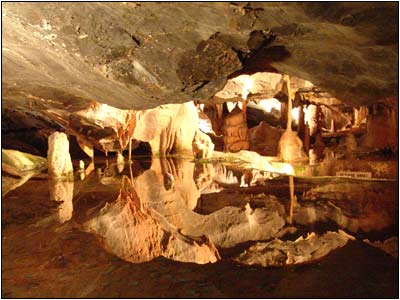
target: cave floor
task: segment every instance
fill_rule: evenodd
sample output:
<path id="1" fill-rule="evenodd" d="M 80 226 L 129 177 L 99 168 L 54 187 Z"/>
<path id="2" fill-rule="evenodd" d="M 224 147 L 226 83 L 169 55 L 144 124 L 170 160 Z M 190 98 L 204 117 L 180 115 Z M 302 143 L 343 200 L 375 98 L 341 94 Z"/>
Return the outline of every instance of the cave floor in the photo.
<path id="1" fill-rule="evenodd" d="M 80 186 L 76 185 L 74 196 L 74 213 L 70 221 L 59 224 L 50 217 L 57 206 L 53 201 L 49 201 L 48 180 L 40 179 L 32 179 L 21 187 L 10 192 L 2 198 L 2 298 L 192 298 L 398 298 L 398 260 L 380 249 L 370 246 L 362 241 L 368 234 L 349 242 L 344 247 L 334 250 L 326 257 L 310 264 L 282 267 L 265 267 L 240 265 L 231 259 L 231 255 L 241 250 L 242 245 L 232 249 L 220 250 L 222 259 L 216 263 L 203 265 L 173 261 L 159 256 L 151 261 L 140 263 L 131 263 L 121 259 L 104 249 L 100 240 L 94 235 L 80 230 L 79 220 L 85 217 L 76 210 L 85 205 L 78 202 Z M 277 180 L 275 194 L 286 198 L 287 188 L 282 180 Z M 398 220 L 394 227 L 381 233 L 383 239 L 397 234 Z M 308 183 L 303 179 L 298 186 L 296 192 L 302 193 Z M 246 188 L 247 194 L 257 193 L 262 187 Z M 245 189 L 233 188 L 228 191 L 228 195 L 238 194 Z M 116 194 L 118 188 L 112 187 L 106 197 Z M 203 205 L 209 201 L 213 194 L 207 194 L 202 201 Z M 215 207 L 208 205 L 209 210 L 214 211 L 220 209 L 214 200 Z M 197 212 L 206 213 L 207 209 L 196 207 Z M 370 236 L 376 239 L 380 234 L 379 230 Z M 223 197 L 223 193 L 218 193 L 219 197 Z M 392 208 L 397 209 L 395 202 Z"/>

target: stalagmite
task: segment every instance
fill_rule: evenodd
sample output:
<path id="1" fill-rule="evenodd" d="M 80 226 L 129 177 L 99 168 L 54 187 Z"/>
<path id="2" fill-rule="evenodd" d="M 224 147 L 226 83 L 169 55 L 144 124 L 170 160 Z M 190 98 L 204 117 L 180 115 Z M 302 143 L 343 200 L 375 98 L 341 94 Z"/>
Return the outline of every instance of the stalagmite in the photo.
<path id="1" fill-rule="evenodd" d="M 292 123 L 292 117 L 291 113 L 292 109 L 292 104 L 290 86 L 289 76 L 285 74 L 285 80 L 287 89 L 288 99 L 287 127 L 285 131 L 282 135 L 279 142 L 278 149 L 278 156 L 285 162 L 299 162 L 305 159 L 306 155 L 303 152 L 302 147 L 303 143 L 298 137 L 296 132 L 292 131 L 291 125 Z"/>
<path id="2" fill-rule="evenodd" d="M 66 134 L 61 132 L 55 132 L 49 136 L 48 141 L 48 151 L 47 155 L 48 159 L 48 170 L 49 176 L 54 177 L 60 177 L 67 176 L 73 173 L 73 167 L 69 150 L 69 142 Z"/>

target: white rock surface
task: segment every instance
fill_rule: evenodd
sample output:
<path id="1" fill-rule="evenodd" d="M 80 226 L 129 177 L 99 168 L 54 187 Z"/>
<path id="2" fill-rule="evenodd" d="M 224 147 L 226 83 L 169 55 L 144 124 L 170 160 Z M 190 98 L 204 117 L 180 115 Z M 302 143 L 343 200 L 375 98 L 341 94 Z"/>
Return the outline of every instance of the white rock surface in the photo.
<path id="1" fill-rule="evenodd" d="M 66 134 L 59 132 L 55 132 L 49 136 L 48 143 L 48 151 L 47 155 L 48 159 L 48 170 L 49 176 L 54 177 L 60 177 L 67 176 L 73 173 L 73 168 L 71 158 L 69 151 L 69 142 Z"/>

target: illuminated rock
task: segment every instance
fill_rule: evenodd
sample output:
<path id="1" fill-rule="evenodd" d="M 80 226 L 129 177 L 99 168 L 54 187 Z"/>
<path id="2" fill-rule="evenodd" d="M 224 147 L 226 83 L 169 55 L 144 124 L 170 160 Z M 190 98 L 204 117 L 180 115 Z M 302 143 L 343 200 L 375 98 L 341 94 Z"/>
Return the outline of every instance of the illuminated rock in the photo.
<path id="1" fill-rule="evenodd" d="M 278 238 L 266 243 L 258 243 L 252 246 L 234 259 L 239 263 L 249 265 L 260 265 L 265 267 L 274 266 L 280 266 L 307 263 L 317 260 L 327 255 L 334 249 L 345 246 L 349 239 L 354 239 L 354 238 L 339 230 L 339 232 L 328 232 L 320 236 L 313 233 L 309 234 L 305 239 L 301 237 L 294 241 L 283 241 Z"/>
<path id="2" fill-rule="evenodd" d="M 241 150 L 246 150 L 249 148 L 248 135 L 248 130 L 245 118 L 241 109 L 237 106 L 225 117 L 223 126 L 224 146 L 224 151 L 229 152 L 237 152 Z"/>
<path id="3" fill-rule="evenodd" d="M 163 155 L 171 153 L 181 152 L 186 153 L 192 153 L 192 143 L 195 133 L 198 129 L 198 112 L 192 101 L 184 104 L 171 104 L 165 105 L 152 109 L 137 112 L 137 124 L 132 138 L 140 141 L 147 142 L 151 145 L 153 155 Z"/>
<path id="4" fill-rule="evenodd" d="M 294 168 L 288 163 L 283 163 L 274 161 L 272 160 L 276 158 L 263 156 L 253 151 L 242 150 L 236 153 L 226 153 L 214 151 L 213 158 L 220 160 L 226 161 L 226 163 L 233 162 L 240 162 L 241 169 L 253 169 L 266 172 L 289 175 L 295 175 Z"/>
<path id="5" fill-rule="evenodd" d="M 48 161 L 48 172 L 50 176 L 55 177 L 61 177 L 71 175 L 73 171 L 72 163 L 69 151 L 69 142 L 66 134 L 59 132 L 55 132 L 49 136 L 48 143 L 48 153 L 47 157 Z"/>
<path id="6" fill-rule="evenodd" d="M 210 137 L 206 134 L 199 130 L 197 130 L 193 138 L 192 146 L 193 152 L 194 157 L 199 159 L 202 158 L 207 158 L 211 157 L 214 149 L 214 145 L 212 142 Z"/>
<path id="7" fill-rule="evenodd" d="M 24 172 L 39 172 L 47 167 L 47 162 L 46 158 L 45 158 L 27 153 L 21 152 L 16 150 L 2 149 L 2 171 L 12 175 L 20 177 L 24 177 Z"/>
<path id="8" fill-rule="evenodd" d="M 278 146 L 278 157 L 285 162 L 293 163 L 297 163 L 309 160 L 303 151 L 303 144 L 301 140 L 298 136 L 296 132 L 292 131 L 292 95 L 293 97 L 290 87 L 290 83 L 289 76 L 285 74 L 286 91 L 286 95 L 288 95 L 288 100 L 287 123 L 287 127 L 285 131 L 282 135 L 279 141 Z"/>
<path id="9" fill-rule="evenodd" d="M 300 139 L 297 135 L 297 133 L 291 130 L 286 130 L 282 135 L 279 141 L 278 148 L 278 156 L 285 162 L 295 163 L 304 161 L 308 160 L 307 156 L 304 153 L 302 149 L 303 145 L 302 141 Z"/>

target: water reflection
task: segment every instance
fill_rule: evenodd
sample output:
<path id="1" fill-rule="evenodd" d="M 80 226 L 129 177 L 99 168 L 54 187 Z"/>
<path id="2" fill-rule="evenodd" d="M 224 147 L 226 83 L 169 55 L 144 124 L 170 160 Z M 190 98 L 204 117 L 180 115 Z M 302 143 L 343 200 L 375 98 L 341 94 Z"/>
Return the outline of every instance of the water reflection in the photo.
<path id="1" fill-rule="evenodd" d="M 367 219 L 370 226 L 376 225 L 380 229 L 388 224 L 350 206 L 360 206 L 360 202 L 351 201 L 343 202 L 343 196 L 335 193 L 337 209 L 332 209 L 332 191 L 336 189 L 355 196 L 361 183 L 355 182 L 350 191 L 341 187 L 343 181 L 332 183 L 336 188 L 319 186 L 308 190 L 301 195 L 296 194 L 295 178 L 291 176 L 284 178 L 284 189 L 287 193 L 278 193 L 277 197 L 269 194 L 280 181 L 271 181 L 265 186 L 265 179 L 256 181 L 247 179 L 251 186 L 263 187 L 262 192 L 252 196 L 239 186 L 245 176 L 249 177 L 249 171 L 220 163 L 204 164 L 197 164 L 186 159 L 174 158 L 153 158 L 151 163 L 144 168 L 136 161 L 131 165 L 127 165 L 121 174 L 118 169 L 118 163 L 107 163 L 100 177 L 93 175 L 96 179 L 89 184 L 81 192 L 89 195 L 100 194 L 102 201 L 82 215 L 90 216 L 79 219 L 86 230 L 99 236 L 106 249 L 121 258 L 136 263 L 150 260 L 158 256 L 162 256 L 179 261 L 201 263 L 215 262 L 220 259 L 219 248 L 229 248 L 251 241 L 266 241 L 284 236 L 285 230 L 299 225 L 312 226 L 321 222 L 334 221 L 338 226 L 352 232 L 362 229 L 369 230 L 366 226 L 353 226 L 357 221 L 359 225 Z M 200 205 L 204 209 L 202 214 L 195 211 Z M 379 199 L 370 197 L 367 202 L 375 202 Z M 307 240 L 301 244 L 312 243 Z M 312 201 L 313 197 L 320 200 Z M 300 200 L 295 199 L 300 196 Z"/>
<path id="2" fill-rule="evenodd" d="M 127 261 L 138 263 L 151 260 L 156 257 L 161 256 L 178 261 L 203 264 L 219 261 L 222 248 L 231 248 L 247 242 L 272 242 L 266 246 L 278 244 L 289 249 L 303 247 L 311 250 L 322 239 L 306 239 L 300 243 L 294 241 L 310 232 L 317 232 L 321 223 L 334 223 L 336 227 L 328 229 L 335 231 L 340 228 L 351 234 L 362 232 L 385 230 L 397 222 L 397 182 L 382 182 L 331 178 L 322 182 L 311 178 L 303 179 L 290 176 L 270 179 L 270 173 L 245 169 L 232 163 L 217 162 L 202 164 L 179 158 L 161 158 L 149 160 L 134 160 L 132 164 L 126 164 L 120 158 L 113 161 L 91 163 L 84 172 L 84 180 L 70 181 L 48 180 L 51 200 L 61 202 L 55 218 L 62 223 L 70 220 L 85 231 L 95 234 L 108 251 Z M 20 196 L 17 190 L 13 191 L 13 196 L 25 197 L 22 187 Z M 259 253 L 265 245 L 260 245 L 253 253 Z"/>
<path id="3" fill-rule="evenodd" d="M 59 180 L 53 179 L 55 180 L 49 180 L 49 184 L 50 200 L 60 202 L 59 208 L 57 214 L 59 222 L 63 223 L 71 219 L 73 211 L 73 205 L 74 181 L 66 180 Z"/>
<path id="4" fill-rule="evenodd" d="M 145 205 L 131 186 L 131 179 L 126 176 L 122 177 L 121 189 L 116 202 L 104 206 L 101 210 L 98 216 L 86 222 L 85 227 L 88 231 L 92 232 L 102 237 L 105 247 L 119 257 L 128 261 L 137 263 L 147 261 L 159 256 L 163 256 L 175 260 L 185 262 L 195 262 L 199 264 L 216 262 L 220 258 L 217 250 L 211 242 L 205 237 L 191 237 L 181 234 L 178 229 L 166 223 L 159 220 L 154 211 Z"/>

